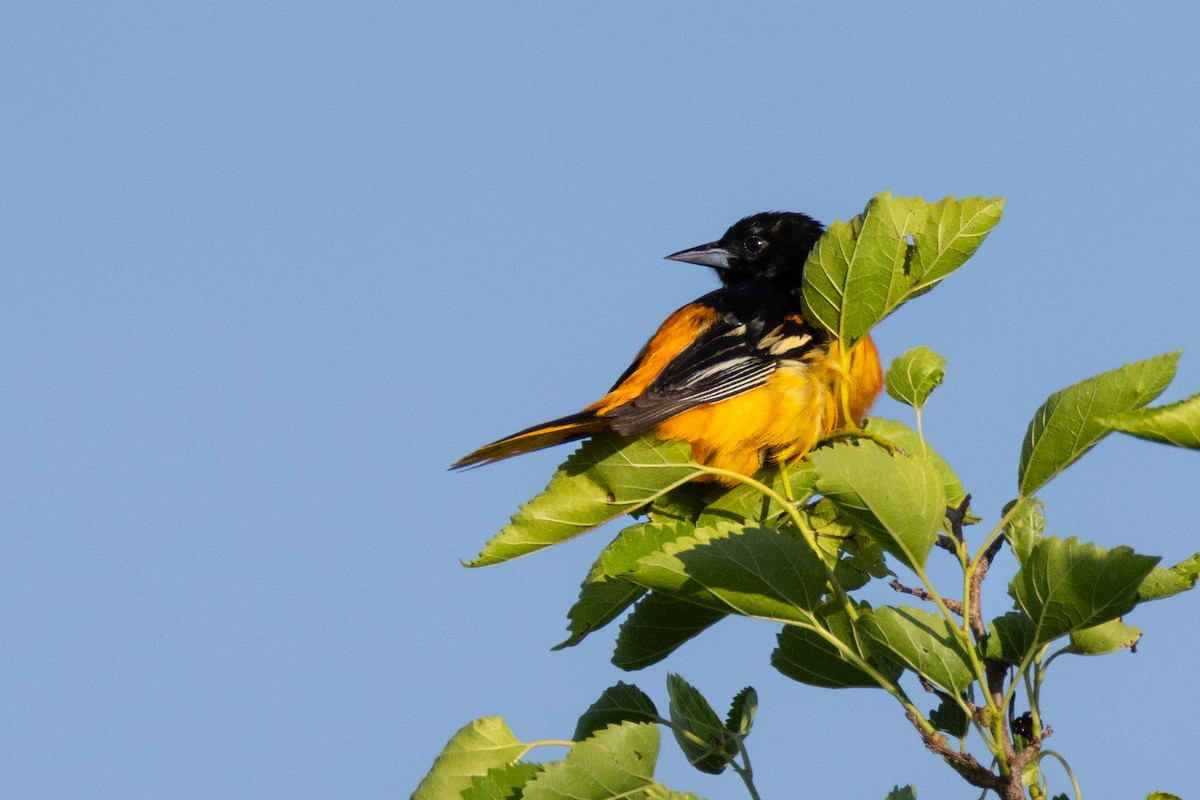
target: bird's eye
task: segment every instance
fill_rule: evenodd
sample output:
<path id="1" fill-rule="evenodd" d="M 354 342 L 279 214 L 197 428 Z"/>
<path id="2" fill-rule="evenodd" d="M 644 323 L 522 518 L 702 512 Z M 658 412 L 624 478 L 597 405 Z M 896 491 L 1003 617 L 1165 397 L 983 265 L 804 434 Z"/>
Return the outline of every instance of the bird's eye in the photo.
<path id="1" fill-rule="evenodd" d="M 744 241 L 743 246 L 747 253 L 751 255 L 757 255 L 765 249 L 767 243 L 764 239 L 758 236 L 750 236 Z"/>

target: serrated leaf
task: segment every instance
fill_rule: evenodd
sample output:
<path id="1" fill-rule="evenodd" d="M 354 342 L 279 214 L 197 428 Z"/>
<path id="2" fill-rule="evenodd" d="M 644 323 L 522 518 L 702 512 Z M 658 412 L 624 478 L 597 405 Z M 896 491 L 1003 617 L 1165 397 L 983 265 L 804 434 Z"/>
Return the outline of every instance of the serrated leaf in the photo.
<path id="1" fill-rule="evenodd" d="M 768 524 L 784 516 L 786 510 L 755 488 L 742 484 L 730 489 L 712 500 L 700 513 L 696 521 L 697 527 L 717 527 L 724 523 L 742 524 L 747 522 Z M 786 475 L 792 497 L 803 498 L 812 493 L 815 474 L 811 464 L 804 460 L 787 466 Z M 779 495 L 785 497 L 790 496 L 781 471 L 776 464 L 761 471 L 755 476 L 756 480 L 770 487 Z"/>
<path id="2" fill-rule="evenodd" d="M 1004 526 L 1004 534 L 1019 564 L 1025 562 L 1034 545 L 1045 532 L 1046 523 L 1044 513 L 1044 505 L 1039 499 L 1032 497 L 1024 497 L 1011 501 L 1005 505 L 1002 513 L 1006 516 L 1013 512 Z"/>
<path id="3" fill-rule="evenodd" d="M 520 800 L 525 784 L 543 769 L 539 764 L 520 762 L 504 767 L 491 769 L 484 777 L 472 777 L 470 787 L 462 792 L 460 796 L 455 796 L 455 800 L 459 797 L 463 800 Z"/>
<path id="4" fill-rule="evenodd" d="M 967 197 L 960 200 L 948 196 L 928 206 L 923 228 L 915 235 L 916 245 L 912 268 L 918 280 L 910 292 L 914 295 L 922 293 L 964 264 L 1000 220 L 1005 202 L 1002 198 Z"/>
<path id="5" fill-rule="evenodd" d="M 929 715 L 929 721 L 937 729 L 957 738 L 964 738 L 969 731 L 970 719 L 960 706 L 951 698 L 945 698 Z"/>
<path id="6" fill-rule="evenodd" d="M 610 520 L 640 508 L 698 474 L 686 443 L 659 441 L 650 434 L 629 439 L 607 431 L 586 441 L 558 470 L 544 491 L 522 507 L 506 526 L 486 544 L 479 556 L 467 565 L 474 567 L 499 563 L 560 543 L 592 529 Z"/>
<path id="7" fill-rule="evenodd" d="M 689 640 L 726 617 L 728 613 L 685 601 L 671 595 L 650 592 L 635 604 L 630 614 L 620 627 L 612 660 L 614 665 L 624 670 L 637 670 L 661 661 Z"/>
<path id="8" fill-rule="evenodd" d="M 771 657 L 771 664 L 785 676 L 802 683 L 825 688 L 879 688 L 875 679 L 824 637 L 812 630 L 797 626 L 786 626 L 777 637 L 777 646 Z M 871 653 L 857 635 L 852 622 L 844 610 L 834 606 L 826 606 L 817 614 L 821 627 L 830 632 L 856 656 L 892 682 L 899 678 L 902 668 L 892 662 Z M 859 609 L 870 608 L 864 604 Z"/>
<path id="9" fill-rule="evenodd" d="M 989 633 L 985 647 L 985 658 L 1019 666 L 1035 645 L 1036 629 L 1034 621 L 1022 612 L 1012 611 L 992 620 L 989 626 Z"/>
<path id="10" fill-rule="evenodd" d="M 1096 420 L 1110 418 L 1141 408 L 1159 396 L 1174 376 L 1179 356 L 1177 351 L 1120 367 L 1090 378 L 1052 394 L 1038 410 L 1031 421 L 1022 446 L 1018 477 L 1019 492 L 1023 496 L 1031 495 L 1098 443 L 1111 430 Z"/>
<path id="11" fill-rule="evenodd" d="M 1177 402 L 1154 408 L 1146 408 L 1097 419 L 1099 423 L 1109 428 L 1152 441 L 1193 449 L 1200 449 L 1200 393 Z"/>
<path id="12" fill-rule="evenodd" d="M 920 410 L 931 392 L 944 381 L 945 375 L 946 359 L 924 345 L 909 350 L 894 360 L 885 374 L 885 388 L 889 396 L 914 408 Z"/>
<path id="13" fill-rule="evenodd" d="M 669 711 L 675 738 L 689 763 L 697 769 L 708 774 L 721 774 L 738 751 L 737 740 L 723 724 L 715 711 L 701 693 L 676 674 L 668 674 L 667 684 L 670 701 Z"/>
<path id="14" fill-rule="evenodd" d="M 897 607 L 883 606 L 860 616 L 855 627 L 860 634 L 871 642 L 876 652 L 883 651 L 891 658 L 908 667 L 950 693 L 961 694 L 973 682 L 973 675 L 968 655 L 943 616 L 910 607 Z"/>
<path id="15" fill-rule="evenodd" d="M 752 687 L 746 686 L 733 698 L 726 720 L 726 728 L 744 739 L 751 732 L 758 705 L 758 697 L 756 692 Z"/>
<path id="16" fill-rule="evenodd" d="M 1126 624 L 1118 618 L 1103 623 L 1074 631 L 1070 635 L 1068 652 L 1080 655 L 1103 655 L 1134 647 L 1142 636 L 1142 631 L 1138 628 Z"/>
<path id="17" fill-rule="evenodd" d="M 655 722 L 660 718 L 652 699 L 636 686 L 622 682 L 606 689 L 597 700 L 580 717 L 572 737 L 574 741 L 582 741 L 594 733 L 607 727 L 625 722 Z"/>
<path id="18" fill-rule="evenodd" d="M 1071 538 L 1042 537 L 1034 546 L 1008 588 L 1019 607 L 1034 621 L 1034 641 L 1043 644 L 1068 633 L 1124 615 L 1135 605 L 1139 586 L 1160 558 L 1136 554 L 1129 547 L 1121 546 L 1109 550 Z"/>
<path id="19" fill-rule="evenodd" d="M 1200 553 L 1196 553 L 1184 561 L 1169 568 L 1156 566 L 1142 583 L 1138 590 L 1138 601 L 1143 602 L 1168 597 L 1194 588 L 1200 575 Z"/>
<path id="20" fill-rule="evenodd" d="M 928 461 L 899 454 L 893 455 L 875 444 L 843 444 L 815 450 L 807 456 L 817 469 L 817 489 L 872 534 L 887 551 L 909 566 L 918 569 L 922 567 L 939 533 L 946 508 L 942 479 Z"/>
<path id="21" fill-rule="evenodd" d="M 881 319 L 898 306 L 915 280 L 908 272 L 909 238 L 921 230 L 927 215 L 925 203 L 921 199 L 896 197 L 885 192 L 872 199 L 864 211 L 848 224 L 838 221 L 829 226 L 806 260 L 802 293 L 802 311 L 805 319 L 835 334 L 847 349 L 860 339 Z"/>
<path id="22" fill-rule="evenodd" d="M 460 797 L 461 793 L 471 786 L 472 778 L 486 776 L 489 770 L 509 765 L 522 755 L 526 748 L 525 744 L 519 741 L 500 717 L 484 717 L 469 723 L 454 734 L 435 761 L 431 769 L 412 795 L 411 800 L 443 800 Z"/>
<path id="23" fill-rule="evenodd" d="M 881 417 L 869 417 L 863 425 L 872 433 L 881 436 L 911 457 L 920 458 L 930 463 L 941 477 L 943 482 L 946 506 L 957 507 L 966 497 L 966 490 L 948 462 L 927 443 L 922 448 L 921 439 L 915 430 L 899 421 Z"/>
<path id="24" fill-rule="evenodd" d="M 894 787 L 892 791 L 886 796 L 885 800 L 917 800 L 915 789 L 910 785 L 902 787 Z"/>
<path id="25" fill-rule="evenodd" d="M 598 731 L 591 737 L 572 746 L 564 759 L 547 764 L 542 772 L 526 784 L 523 800 L 614 800 L 628 797 L 655 784 L 653 777 L 659 750 L 659 733 L 654 724 L 628 722 Z"/>
<path id="26" fill-rule="evenodd" d="M 651 554 L 639 560 L 636 570 L 623 577 L 650 589 L 673 592 L 693 601 L 746 616 L 785 621 L 811 621 L 811 610 L 819 604 L 826 585 L 827 573 L 819 559 L 797 535 L 787 531 L 756 527 L 727 527 L 721 530 L 699 529 L 693 536 L 672 542 L 661 552 Z"/>
<path id="27" fill-rule="evenodd" d="M 601 553 L 581 586 L 580 596 L 568 612 L 570 638 L 552 648 L 556 650 L 576 645 L 592 632 L 606 625 L 622 613 L 646 592 L 645 588 L 619 578 L 620 574 L 632 571 L 641 557 L 661 549 L 669 542 L 691 535 L 694 531 L 693 524 L 684 521 L 670 520 L 659 522 L 639 523 L 622 530 Z"/>

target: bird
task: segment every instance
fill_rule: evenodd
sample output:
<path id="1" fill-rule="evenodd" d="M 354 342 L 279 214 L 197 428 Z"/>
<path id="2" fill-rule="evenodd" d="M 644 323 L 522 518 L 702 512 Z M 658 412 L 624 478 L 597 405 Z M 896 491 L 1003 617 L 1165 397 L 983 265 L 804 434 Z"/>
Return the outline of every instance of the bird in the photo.
<path id="1" fill-rule="evenodd" d="M 628 438 L 650 431 L 660 440 L 688 442 L 695 462 L 725 472 L 751 476 L 768 463 L 789 463 L 804 456 L 830 433 L 859 423 L 882 389 L 883 375 L 875 343 L 866 335 L 844 356 L 840 342 L 831 333 L 806 321 L 800 312 L 804 265 L 825 227 L 807 214 L 795 212 L 763 212 L 740 219 L 717 240 L 668 255 L 667 259 L 713 268 L 722 286 L 670 314 L 605 395 L 579 412 L 530 427 L 483 446 L 454 462 L 451 470 L 484 464 L 609 431 Z M 729 486 L 739 483 L 734 475 L 712 474 L 705 478 Z"/>

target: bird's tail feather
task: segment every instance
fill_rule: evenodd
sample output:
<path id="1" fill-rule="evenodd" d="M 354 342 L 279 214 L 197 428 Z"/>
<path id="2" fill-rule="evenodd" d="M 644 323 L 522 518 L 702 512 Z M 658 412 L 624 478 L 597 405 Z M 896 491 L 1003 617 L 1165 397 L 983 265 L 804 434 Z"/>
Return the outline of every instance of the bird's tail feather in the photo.
<path id="1" fill-rule="evenodd" d="M 580 439 L 600 432 L 609 426 L 609 421 L 589 410 L 536 425 L 481 447 L 453 463 L 450 469 L 457 469 L 499 461 L 513 456 Z"/>

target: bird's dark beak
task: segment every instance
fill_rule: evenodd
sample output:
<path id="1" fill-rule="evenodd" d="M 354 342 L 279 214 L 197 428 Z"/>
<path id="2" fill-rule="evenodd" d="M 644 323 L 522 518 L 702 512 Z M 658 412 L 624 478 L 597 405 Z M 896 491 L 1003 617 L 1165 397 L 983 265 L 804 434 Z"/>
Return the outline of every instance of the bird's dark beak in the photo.
<path id="1" fill-rule="evenodd" d="M 667 259 L 707 266 L 719 270 L 728 269 L 730 265 L 731 253 L 716 241 L 677 252 L 666 257 Z"/>

